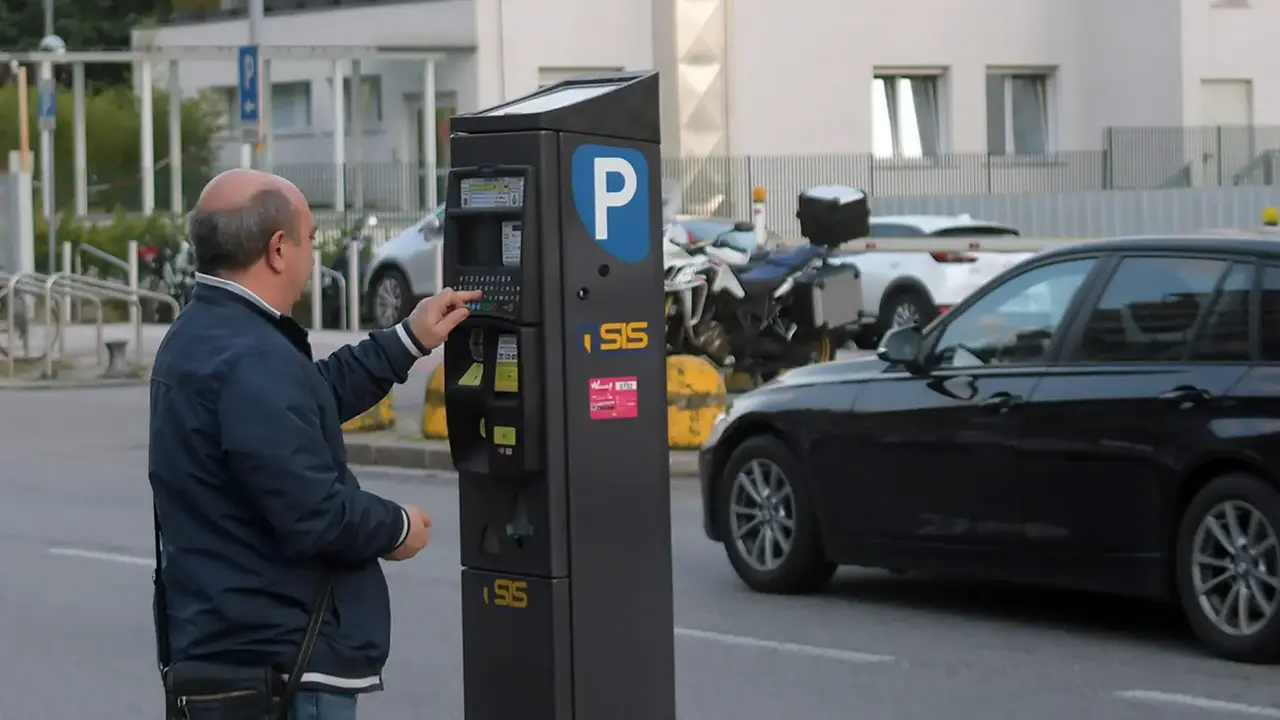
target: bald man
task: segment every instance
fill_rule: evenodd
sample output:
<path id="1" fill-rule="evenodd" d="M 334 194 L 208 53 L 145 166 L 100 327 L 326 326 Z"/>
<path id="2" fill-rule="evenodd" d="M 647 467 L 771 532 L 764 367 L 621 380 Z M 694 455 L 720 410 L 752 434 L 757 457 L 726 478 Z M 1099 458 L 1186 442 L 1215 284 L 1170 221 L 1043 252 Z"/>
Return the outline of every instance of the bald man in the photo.
<path id="1" fill-rule="evenodd" d="M 310 279 L 316 221 L 299 189 L 281 177 L 248 170 L 232 170 L 211 180 L 188 218 L 197 271 L 194 299 L 179 315 L 157 353 L 151 383 L 150 476 L 157 524 L 156 631 L 169 717 L 274 718 L 301 720 L 352 720 L 358 694 L 379 690 L 390 643 L 390 600 L 379 560 L 403 561 L 415 556 L 428 542 L 431 520 L 424 511 L 365 492 L 347 466 L 341 424 L 371 408 L 467 316 L 466 304 L 480 295 L 447 290 L 422 302 L 404 322 L 314 362 L 306 331 L 288 316 Z"/>

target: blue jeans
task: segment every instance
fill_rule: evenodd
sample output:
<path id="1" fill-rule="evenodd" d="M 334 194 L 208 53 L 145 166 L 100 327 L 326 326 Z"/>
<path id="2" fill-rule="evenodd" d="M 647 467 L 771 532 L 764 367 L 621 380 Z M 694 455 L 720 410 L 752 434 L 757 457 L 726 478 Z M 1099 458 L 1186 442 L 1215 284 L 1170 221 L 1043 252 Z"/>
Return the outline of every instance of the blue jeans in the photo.
<path id="1" fill-rule="evenodd" d="M 340 694 L 307 691 L 298 693 L 295 698 L 289 720 L 356 720 L 357 696 Z"/>

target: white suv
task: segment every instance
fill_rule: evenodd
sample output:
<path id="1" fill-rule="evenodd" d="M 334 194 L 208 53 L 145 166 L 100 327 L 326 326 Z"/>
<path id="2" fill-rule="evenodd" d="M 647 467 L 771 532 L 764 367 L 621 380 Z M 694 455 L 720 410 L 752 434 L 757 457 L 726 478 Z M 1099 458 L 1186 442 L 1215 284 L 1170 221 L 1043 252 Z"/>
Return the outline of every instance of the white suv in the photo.
<path id="1" fill-rule="evenodd" d="M 439 290 L 436 286 L 442 255 L 443 205 L 417 223 L 381 245 L 375 252 L 367 272 L 363 274 L 365 281 L 363 306 L 368 308 L 367 315 L 377 327 L 391 327 L 409 314 L 420 299 L 434 294 Z"/>
<path id="2" fill-rule="evenodd" d="M 860 269 L 864 308 L 876 315 L 876 320 L 852 336 L 858 348 L 873 349 L 887 330 L 904 325 L 926 324 L 964 299 L 967 295 L 1004 270 L 1028 257 L 1033 253 L 973 252 L 922 252 L 894 251 L 872 251 L 839 255 L 831 260 L 838 264 L 854 264 Z M 871 217 L 869 237 L 920 238 L 925 246 L 929 237 L 1019 236 L 1019 231 L 1007 225 L 975 219 L 967 215 L 904 215 Z"/>

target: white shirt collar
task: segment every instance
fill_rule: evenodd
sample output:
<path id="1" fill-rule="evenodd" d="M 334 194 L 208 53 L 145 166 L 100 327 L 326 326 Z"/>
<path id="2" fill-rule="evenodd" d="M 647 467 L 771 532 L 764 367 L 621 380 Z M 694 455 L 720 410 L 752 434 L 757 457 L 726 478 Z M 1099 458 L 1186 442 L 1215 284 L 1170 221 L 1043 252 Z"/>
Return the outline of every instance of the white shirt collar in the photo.
<path id="1" fill-rule="evenodd" d="M 197 272 L 195 278 L 197 282 L 223 289 L 241 296 L 268 312 L 273 318 L 281 318 L 281 313 L 267 303 L 252 291 L 237 283 L 232 281 L 206 274 Z"/>

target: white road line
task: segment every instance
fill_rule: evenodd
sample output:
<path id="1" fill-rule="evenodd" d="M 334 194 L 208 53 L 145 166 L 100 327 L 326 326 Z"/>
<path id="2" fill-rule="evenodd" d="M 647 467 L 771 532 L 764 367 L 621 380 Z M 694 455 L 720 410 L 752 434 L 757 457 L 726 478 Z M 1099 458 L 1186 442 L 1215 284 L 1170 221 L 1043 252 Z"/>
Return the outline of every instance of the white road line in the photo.
<path id="1" fill-rule="evenodd" d="M 896 661 L 896 657 L 833 648 L 767 640 L 753 637 L 725 634 L 689 628 L 678 627 L 674 629 L 675 636 L 704 640 L 734 646 L 773 650 L 811 657 L 816 657 L 854 663 L 879 663 Z"/>
<path id="2" fill-rule="evenodd" d="M 1150 704 L 1198 709 L 1207 711 L 1252 717 L 1280 719 L 1280 708 L 1259 706 L 1188 695 L 1177 694 L 1146 690 L 1132 690 L 1114 693 L 1119 699 Z"/>
<path id="3" fill-rule="evenodd" d="M 116 563 L 154 567 L 154 559 L 127 555 L 123 554 L 106 552 L 75 548 L 63 548 L 56 547 L 47 549 L 50 554 L 61 556 L 98 560 Z"/>
<path id="4" fill-rule="evenodd" d="M 892 656 L 859 652 L 855 651 L 762 639 L 758 638 L 720 633 L 690 628 L 676 627 L 673 632 L 677 636 L 719 643 L 725 645 L 778 651 L 805 656 L 829 659 L 852 663 L 877 663 L 892 662 L 898 659 Z M 154 559 L 78 548 L 64 548 L 56 547 L 47 549 L 49 553 L 55 555 L 150 567 L 154 567 Z M 1262 716 L 1280 718 L 1280 713 Z"/>

